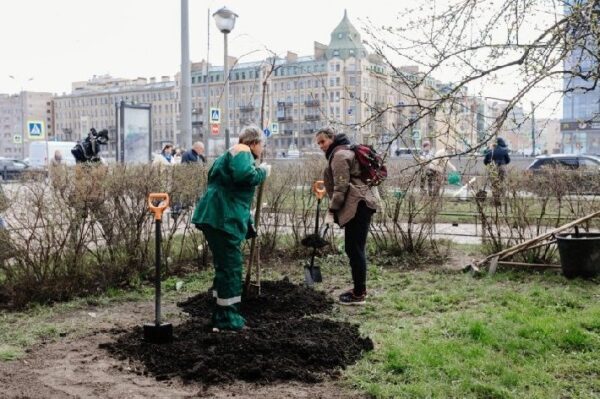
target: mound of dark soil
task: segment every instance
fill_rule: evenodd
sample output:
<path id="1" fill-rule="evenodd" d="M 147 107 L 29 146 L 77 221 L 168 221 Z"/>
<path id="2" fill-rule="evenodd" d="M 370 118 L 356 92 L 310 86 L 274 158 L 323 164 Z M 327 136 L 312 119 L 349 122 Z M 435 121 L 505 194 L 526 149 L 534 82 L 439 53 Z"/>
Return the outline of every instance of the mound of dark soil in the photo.
<path id="1" fill-rule="evenodd" d="M 101 345 L 121 360 L 129 360 L 130 366 L 138 373 L 151 374 L 160 379 L 180 378 L 211 384 L 230 382 L 237 380 L 266 383 L 278 380 L 294 380 L 306 382 L 317 382 L 328 376 L 336 376 L 340 369 L 358 360 L 364 351 L 373 350 L 373 344 L 370 339 L 361 337 L 357 325 L 313 317 L 307 318 L 303 316 L 330 311 L 333 302 L 325 294 L 286 282 L 263 282 L 261 297 L 243 298 L 242 312 L 250 329 L 237 332 L 212 333 L 209 320 L 214 300 L 211 293 L 200 294 L 178 305 L 192 316 L 191 320 L 175 327 L 174 341 L 170 344 L 158 345 L 145 343 L 142 338 L 143 334 L 140 327 L 117 338 L 116 342 Z"/>
<path id="2" fill-rule="evenodd" d="M 286 279 L 279 281 L 266 281 L 261 283 L 261 296 L 243 296 L 241 306 L 241 313 L 245 318 L 249 327 L 259 326 L 265 323 L 281 320 L 296 319 L 311 315 L 325 313 L 331 310 L 333 305 L 333 300 L 323 292 L 296 285 Z M 190 298 L 178 304 L 185 312 L 196 318 L 210 319 L 215 301 L 211 291 Z"/>

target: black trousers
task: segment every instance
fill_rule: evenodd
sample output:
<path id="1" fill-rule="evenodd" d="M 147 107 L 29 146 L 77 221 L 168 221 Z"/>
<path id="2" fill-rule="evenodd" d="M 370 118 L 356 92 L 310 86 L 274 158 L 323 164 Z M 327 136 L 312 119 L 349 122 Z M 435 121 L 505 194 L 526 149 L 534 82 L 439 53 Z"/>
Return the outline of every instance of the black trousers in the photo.
<path id="1" fill-rule="evenodd" d="M 366 206 L 365 202 L 361 201 L 358 205 L 355 217 L 348 222 L 344 227 L 345 231 L 345 252 L 349 258 L 354 286 L 354 293 L 359 296 L 366 291 L 366 280 L 367 266 L 365 249 L 371 218 L 374 211 Z"/>

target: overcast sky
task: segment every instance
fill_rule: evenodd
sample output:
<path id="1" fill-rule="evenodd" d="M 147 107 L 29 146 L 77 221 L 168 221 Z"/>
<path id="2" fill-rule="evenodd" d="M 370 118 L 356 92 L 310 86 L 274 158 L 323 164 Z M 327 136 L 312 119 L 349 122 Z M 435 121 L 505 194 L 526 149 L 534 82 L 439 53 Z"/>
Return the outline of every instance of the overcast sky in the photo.
<path id="1" fill-rule="evenodd" d="M 3 2 L 0 19 L 0 93 L 15 93 L 22 89 L 57 93 L 70 92 L 72 82 L 86 80 L 95 75 L 108 74 L 123 78 L 172 76 L 180 69 L 180 0 L 13 0 Z M 403 0 L 311 0 L 293 1 L 271 0 L 239 0 L 215 1 L 189 0 L 190 30 L 190 51 L 192 62 L 207 58 L 207 25 L 210 24 L 210 62 L 221 66 L 223 61 L 223 36 L 216 28 L 213 19 L 207 20 L 208 8 L 213 12 L 225 5 L 239 15 L 234 31 L 230 34 L 229 55 L 238 56 L 257 50 L 264 50 L 247 56 L 244 60 L 264 59 L 266 47 L 281 55 L 290 50 L 302 55 L 312 55 L 314 40 L 328 45 L 331 32 L 342 18 L 345 8 L 352 23 L 360 30 L 367 17 L 377 25 L 395 25 L 410 17 L 401 13 L 404 8 L 416 2 Z"/>

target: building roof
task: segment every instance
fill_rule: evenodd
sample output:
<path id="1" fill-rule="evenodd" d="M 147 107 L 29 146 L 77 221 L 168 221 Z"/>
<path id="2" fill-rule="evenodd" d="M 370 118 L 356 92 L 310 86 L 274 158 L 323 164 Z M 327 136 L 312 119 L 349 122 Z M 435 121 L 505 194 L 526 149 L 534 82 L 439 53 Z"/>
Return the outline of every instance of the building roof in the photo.
<path id="1" fill-rule="evenodd" d="M 347 15 L 347 11 L 344 9 L 344 15 L 342 20 L 331 34 L 331 39 L 325 56 L 329 59 L 334 57 L 338 57 L 342 59 L 346 59 L 352 56 L 359 58 L 367 57 L 367 52 L 362 42 L 360 34 L 350 21 Z"/>

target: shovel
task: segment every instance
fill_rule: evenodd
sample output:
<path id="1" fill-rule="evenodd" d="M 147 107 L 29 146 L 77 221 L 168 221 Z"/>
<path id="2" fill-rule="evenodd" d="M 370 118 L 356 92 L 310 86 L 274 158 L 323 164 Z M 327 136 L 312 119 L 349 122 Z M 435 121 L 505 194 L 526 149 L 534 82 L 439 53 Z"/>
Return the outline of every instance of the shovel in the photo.
<path id="1" fill-rule="evenodd" d="M 317 203 L 316 218 L 314 234 L 310 235 L 301 241 L 303 244 L 313 248 L 309 265 L 305 266 L 304 271 L 305 285 L 311 287 L 316 283 L 322 282 L 322 277 L 320 267 L 314 264 L 317 249 L 327 245 L 327 242 L 323 239 L 319 233 L 320 207 L 321 201 L 326 192 L 323 180 L 317 180 L 313 185 L 313 191 L 317 199 Z M 325 232 L 326 232 L 329 226 L 327 226 Z"/>
<path id="2" fill-rule="evenodd" d="M 155 256 L 156 254 L 155 267 L 155 323 L 148 323 L 143 326 L 144 339 L 145 341 L 158 344 L 171 342 L 173 338 L 173 328 L 171 323 L 161 323 L 161 283 L 160 279 L 161 247 L 161 233 L 162 215 L 164 211 L 169 205 L 169 196 L 165 193 L 150 193 L 148 199 L 148 206 L 150 210 L 154 215 L 156 229 Z"/>

